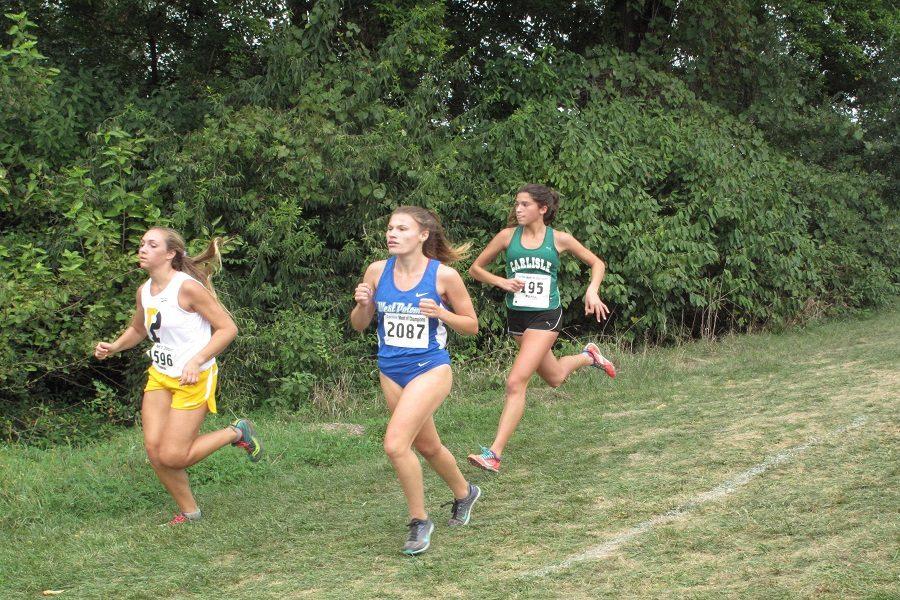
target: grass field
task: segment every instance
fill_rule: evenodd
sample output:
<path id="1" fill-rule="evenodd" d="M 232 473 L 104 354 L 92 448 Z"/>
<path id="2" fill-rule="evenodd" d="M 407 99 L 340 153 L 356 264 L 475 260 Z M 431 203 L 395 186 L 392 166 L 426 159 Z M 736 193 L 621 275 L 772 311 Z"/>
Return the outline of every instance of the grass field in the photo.
<path id="1" fill-rule="evenodd" d="M 493 476 L 462 467 L 485 491 L 468 528 L 446 527 L 448 491 L 426 470 L 427 505 L 437 523 L 431 551 L 412 559 L 398 553 L 405 536 L 406 505 L 380 444 L 387 418 L 376 395 L 360 399 L 361 411 L 345 421 L 363 429 L 314 423 L 309 415 L 254 415 L 270 454 L 255 467 L 228 448 L 191 470 L 195 491 L 206 518 L 201 524 L 176 528 L 159 527 L 175 510 L 145 461 L 138 429 L 124 431 L 100 445 L 76 449 L 0 448 L 0 598 L 35 598 L 44 590 L 64 590 L 60 598 L 187 598 L 240 597 L 285 598 L 505 597 L 900 598 L 900 486 L 897 451 L 900 396 L 900 309 L 784 333 L 744 336 L 614 357 L 621 373 L 613 382 L 585 369 L 556 391 L 534 381 L 525 418 L 507 451 L 503 474 Z M 491 440 L 502 400 L 502 379 L 468 374 L 462 367 L 454 393 L 436 415 L 446 445 L 460 458 Z M 223 425 L 228 415 L 207 421 L 210 427 Z"/>

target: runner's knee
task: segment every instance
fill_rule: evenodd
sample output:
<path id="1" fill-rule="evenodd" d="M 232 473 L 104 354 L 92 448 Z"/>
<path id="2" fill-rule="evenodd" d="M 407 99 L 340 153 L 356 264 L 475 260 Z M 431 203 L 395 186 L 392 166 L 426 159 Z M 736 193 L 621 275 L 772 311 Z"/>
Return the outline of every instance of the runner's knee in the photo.
<path id="1" fill-rule="evenodd" d="M 188 466 L 187 461 L 187 452 L 180 449 L 162 447 L 159 452 L 159 460 L 161 465 L 171 469 L 182 469 Z"/>
<path id="2" fill-rule="evenodd" d="M 410 451 L 410 446 L 407 441 L 396 435 L 386 434 L 383 445 L 385 452 L 390 459 L 395 459 L 400 457 Z"/>
<path id="3" fill-rule="evenodd" d="M 507 378 L 506 387 L 506 395 L 512 395 L 521 394 L 525 392 L 529 378 L 523 378 L 512 374 Z"/>
<path id="4" fill-rule="evenodd" d="M 427 460 L 429 460 L 439 454 L 443 448 L 441 443 L 434 441 L 427 441 L 423 442 L 416 442 L 415 447 L 420 455 Z"/>
<path id="5" fill-rule="evenodd" d="M 160 446 L 157 442 L 152 444 L 145 444 L 145 448 L 149 462 L 155 467 L 162 466 L 162 463 L 160 459 Z"/>

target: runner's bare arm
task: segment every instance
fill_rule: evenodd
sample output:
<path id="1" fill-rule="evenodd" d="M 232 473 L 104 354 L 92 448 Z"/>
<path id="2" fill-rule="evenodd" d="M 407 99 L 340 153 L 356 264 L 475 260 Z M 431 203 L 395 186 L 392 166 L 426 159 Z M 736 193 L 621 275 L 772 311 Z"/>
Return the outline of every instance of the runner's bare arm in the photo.
<path id="1" fill-rule="evenodd" d="M 103 360 L 115 354 L 131 348 L 137 345 L 146 337 L 147 333 L 144 324 L 144 313 L 141 301 L 141 287 L 139 285 L 136 296 L 136 308 L 129 325 L 123 333 L 113 342 L 100 342 L 95 346 L 94 355 L 97 359 Z"/>
<path id="2" fill-rule="evenodd" d="M 585 315 L 591 314 L 595 315 L 597 321 L 607 318 L 609 311 L 606 305 L 601 300 L 599 296 L 599 287 L 605 275 L 606 267 L 605 262 L 584 246 L 569 233 L 556 231 L 555 241 L 559 252 L 569 252 L 584 263 L 591 267 L 591 278 L 584 297 L 585 307 Z"/>
<path id="3" fill-rule="evenodd" d="M 356 305 L 353 309 L 350 316 L 351 326 L 357 331 L 363 332 L 370 324 L 376 311 L 376 305 L 374 299 L 377 283 L 385 267 L 386 261 L 377 261 L 369 265 L 364 275 L 363 280 L 356 288 L 354 294 L 354 298 Z"/>
<path id="4" fill-rule="evenodd" d="M 422 314 L 434 318 L 438 318 L 455 331 L 464 335 L 475 335 L 478 331 L 478 322 L 472 301 L 461 277 L 457 271 L 451 267 L 442 264 L 438 269 L 437 280 L 437 291 L 447 302 L 453 310 L 438 306 L 432 299 L 423 299 L 419 305 Z"/>
<path id="5" fill-rule="evenodd" d="M 520 291 L 525 286 L 523 281 L 516 279 L 507 279 L 494 274 L 487 270 L 487 266 L 495 260 L 499 253 L 508 247 L 516 228 L 505 228 L 496 235 L 474 261 L 468 272 L 474 279 L 513 293 Z"/>
<path id="6" fill-rule="evenodd" d="M 204 286 L 194 281 L 188 280 L 183 283 L 179 295 L 179 303 L 185 310 L 198 313 L 209 322 L 213 331 L 209 343 L 192 359 L 201 364 L 220 354 L 237 336 L 238 328 L 229 314 Z"/>

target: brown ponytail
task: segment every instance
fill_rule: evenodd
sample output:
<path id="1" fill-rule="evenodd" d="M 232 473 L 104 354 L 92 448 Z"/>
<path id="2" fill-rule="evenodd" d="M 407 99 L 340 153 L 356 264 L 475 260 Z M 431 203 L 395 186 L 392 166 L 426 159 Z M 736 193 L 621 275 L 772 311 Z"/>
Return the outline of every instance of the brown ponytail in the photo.
<path id="1" fill-rule="evenodd" d="M 392 214 L 405 214 L 410 216 L 419 224 L 421 228 L 428 231 L 429 235 L 423 244 L 423 254 L 429 258 L 433 258 L 444 264 L 448 265 L 465 257 L 471 246 L 471 242 L 454 247 L 448 239 L 438 216 L 430 210 L 420 207 L 407 205 L 396 208 Z"/>
<path id="2" fill-rule="evenodd" d="M 560 200 L 558 192 L 550 187 L 539 184 L 526 184 L 517 190 L 516 194 L 523 193 L 528 193 L 539 206 L 547 207 L 547 211 L 543 214 L 543 221 L 545 225 L 550 225 L 554 219 L 558 210 Z M 517 225 L 514 205 L 508 218 L 507 226 L 512 227 Z"/>

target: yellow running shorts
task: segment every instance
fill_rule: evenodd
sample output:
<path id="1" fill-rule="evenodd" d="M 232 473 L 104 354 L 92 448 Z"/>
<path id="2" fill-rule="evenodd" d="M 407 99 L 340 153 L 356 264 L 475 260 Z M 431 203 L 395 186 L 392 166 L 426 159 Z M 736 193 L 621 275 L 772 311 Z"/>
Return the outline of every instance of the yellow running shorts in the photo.
<path id="1" fill-rule="evenodd" d="M 216 390 L 218 369 L 217 364 L 213 364 L 210 368 L 200 373 L 198 382 L 188 385 L 181 385 L 178 378 L 171 377 L 160 372 L 152 365 L 148 370 L 148 380 L 143 392 L 159 390 L 166 390 L 172 393 L 171 408 L 183 410 L 191 410 L 199 408 L 206 402 L 209 412 L 216 413 L 215 390 Z"/>

